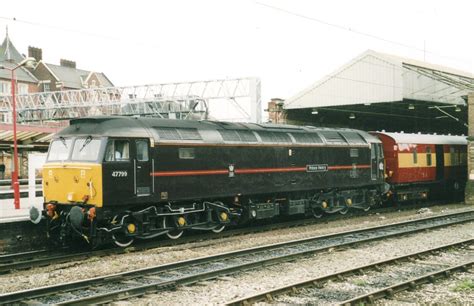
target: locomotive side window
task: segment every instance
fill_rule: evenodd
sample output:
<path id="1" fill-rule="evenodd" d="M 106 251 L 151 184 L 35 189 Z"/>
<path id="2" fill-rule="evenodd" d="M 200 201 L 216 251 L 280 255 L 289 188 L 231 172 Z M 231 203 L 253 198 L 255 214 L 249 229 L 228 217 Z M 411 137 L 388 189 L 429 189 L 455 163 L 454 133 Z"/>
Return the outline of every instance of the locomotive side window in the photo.
<path id="1" fill-rule="evenodd" d="M 51 161 L 60 160 L 67 160 L 69 156 L 70 148 L 71 150 L 72 139 L 66 139 L 62 137 L 56 140 L 55 140 L 51 143 L 49 152 L 47 160 Z"/>
<path id="2" fill-rule="evenodd" d="M 194 148 L 179 148 L 179 158 L 182 159 L 194 159 L 195 157 L 195 152 Z"/>
<path id="3" fill-rule="evenodd" d="M 109 140 L 107 144 L 105 156 L 105 160 L 108 161 L 128 161 L 129 159 L 129 142 L 125 140 Z"/>
<path id="4" fill-rule="evenodd" d="M 413 163 L 416 164 L 418 163 L 417 154 L 417 148 L 415 148 L 417 147 L 413 148 Z"/>
<path id="5" fill-rule="evenodd" d="M 137 160 L 140 161 L 147 161 L 149 160 L 148 151 L 148 142 L 145 140 L 137 140 L 136 143 L 136 152 Z"/>
<path id="6" fill-rule="evenodd" d="M 359 157 L 359 153 L 358 149 L 354 148 L 350 149 L 350 157 L 355 157 L 353 158 L 358 157 Z"/>
<path id="7" fill-rule="evenodd" d="M 427 166 L 431 166 L 432 165 L 432 161 L 431 148 L 429 147 L 427 147 L 426 152 L 427 156 L 426 154 L 427 158 L 426 156 L 427 162 Z"/>

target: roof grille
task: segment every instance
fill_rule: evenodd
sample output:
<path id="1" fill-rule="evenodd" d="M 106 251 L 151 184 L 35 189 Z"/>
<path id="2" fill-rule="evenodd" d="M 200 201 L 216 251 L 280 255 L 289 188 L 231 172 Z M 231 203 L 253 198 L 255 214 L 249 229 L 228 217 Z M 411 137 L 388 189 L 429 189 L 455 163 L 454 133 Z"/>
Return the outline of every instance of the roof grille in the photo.
<path id="1" fill-rule="evenodd" d="M 340 132 L 345 139 L 350 143 L 361 143 L 365 144 L 366 142 L 364 138 L 362 136 L 355 132 L 348 132 L 344 131 L 346 132 Z"/>
<path id="2" fill-rule="evenodd" d="M 320 131 L 321 134 L 325 137 L 327 142 L 330 143 L 346 143 L 345 139 L 337 132 L 335 131 Z"/>
<path id="3" fill-rule="evenodd" d="M 237 132 L 240 137 L 242 141 L 249 142 L 257 142 L 257 139 L 254 133 L 250 131 L 245 131 L 239 130 Z"/>
<path id="4" fill-rule="evenodd" d="M 160 138 L 160 139 L 169 140 L 180 140 L 181 138 L 181 136 L 180 136 L 175 128 L 156 127 L 155 128 L 156 132 L 157 131 Z"/>
<path id="5" fill-rule="evenodd" d="M 241 141 L 241 139 L 237 133 L 236 131 L 232 130 L 218 130 L 218 131 L 221 135 L 224 141 Z"/>
<path id="6" fill-rule="evenodd" d="M 294 137 L 297 143 L 322 143 L 322 141 L 318 134 L 312 133 L 292 133 L 291 135 Z"/>
<path id="7" fill-rule="evenodd" d="M 201 140 L 202 138 L 197 129 L 191 128 L 184 129 L 182 128 L 177 130 L 183 140 Z"/>
<path id="8" fill-rule="evenodd" d="M 263 142 L 290 143 L 291 143 L 291 140 L 289 136 L 285 133 L 272 132 L 264 131 L 258 131 L 258 133 L 260 136 Z"/>

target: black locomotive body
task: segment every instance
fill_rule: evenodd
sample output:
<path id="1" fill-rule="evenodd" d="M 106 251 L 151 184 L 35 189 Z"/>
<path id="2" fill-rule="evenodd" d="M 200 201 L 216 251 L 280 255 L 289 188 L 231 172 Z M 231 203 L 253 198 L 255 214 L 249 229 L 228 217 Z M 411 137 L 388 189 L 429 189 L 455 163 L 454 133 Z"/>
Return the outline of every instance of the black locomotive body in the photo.
<path id="1" fill-rule="evenodd" d="M 281 215 L 312 215 L 319 217 L 323 211 L 344 213 L 351 207 L 367 209 L 379 202 L 384 188 L 384 161 L 380 139 L 365 132 L 356 130 L 272 125 L 118 117 L 96 117 L 72 120 L 70 126 L 59 133 L 51 144 L 47 162 L 43 171 L 45 204 L 44 214 L 47 218 L 50 235 L 53 239 L 65 242 L 72 236 L 79 236 L 94 242 L 112 239 L 120 246 L 130 245 L 134 238 L 149 238 L 164 234 L 177 239 L 185 229 L 221 231 L 227 224 L 275 217 Z"/>

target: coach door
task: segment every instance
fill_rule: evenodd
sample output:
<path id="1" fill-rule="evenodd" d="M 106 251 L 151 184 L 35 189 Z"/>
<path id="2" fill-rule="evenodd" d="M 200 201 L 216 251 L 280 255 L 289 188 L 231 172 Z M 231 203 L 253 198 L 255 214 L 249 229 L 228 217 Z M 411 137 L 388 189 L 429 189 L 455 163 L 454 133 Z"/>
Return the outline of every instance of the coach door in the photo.
<path id="1" fill-rule="evenodd" d="M 379 168 L 379 165 L 382 160 L 382 151 L 381 144 L 376 143 L 372 143 L 371 146 L 371 176 L 372 180 L 376 180 L 380 178 L 381 176 L 381 172 Z"/>
<path id="2" fill-rule="evenodd" d="M 135 191 L 136 196 L 146 196 L 151 195 L 152 180 L 151 171 L 152 173 L 150 150 L 149 139 L 139 139 L 135 141 L 135 156 L 134 161 L 135 177 L 134 181 Z"/>
<path id="3" fill-rule="evenodd" d="M 442 180 L 444 177 L 444 149 L 443 145 L 435 145 L 436 157 L 436 180 Z"/>

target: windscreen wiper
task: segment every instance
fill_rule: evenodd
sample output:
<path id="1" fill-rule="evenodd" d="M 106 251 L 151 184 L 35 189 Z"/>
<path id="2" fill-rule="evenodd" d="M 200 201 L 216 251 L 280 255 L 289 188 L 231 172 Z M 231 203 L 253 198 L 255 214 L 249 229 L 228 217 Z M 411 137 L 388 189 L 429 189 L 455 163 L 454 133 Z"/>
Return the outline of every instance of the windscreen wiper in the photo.
<path id="1" fill-rule="evenodd" d="M 64 137 L 60 136 L 59 138 L 63 145 L 67 148 L 68 148 L 67 145 L 66 141 Z"/>
<path id="2" fill-rule="evenodd" d="M 92 140 L 92 136 L 89 135 L 86 139 L 84 143 L 80 149 L 79 152 L 81 152 Z"/>

